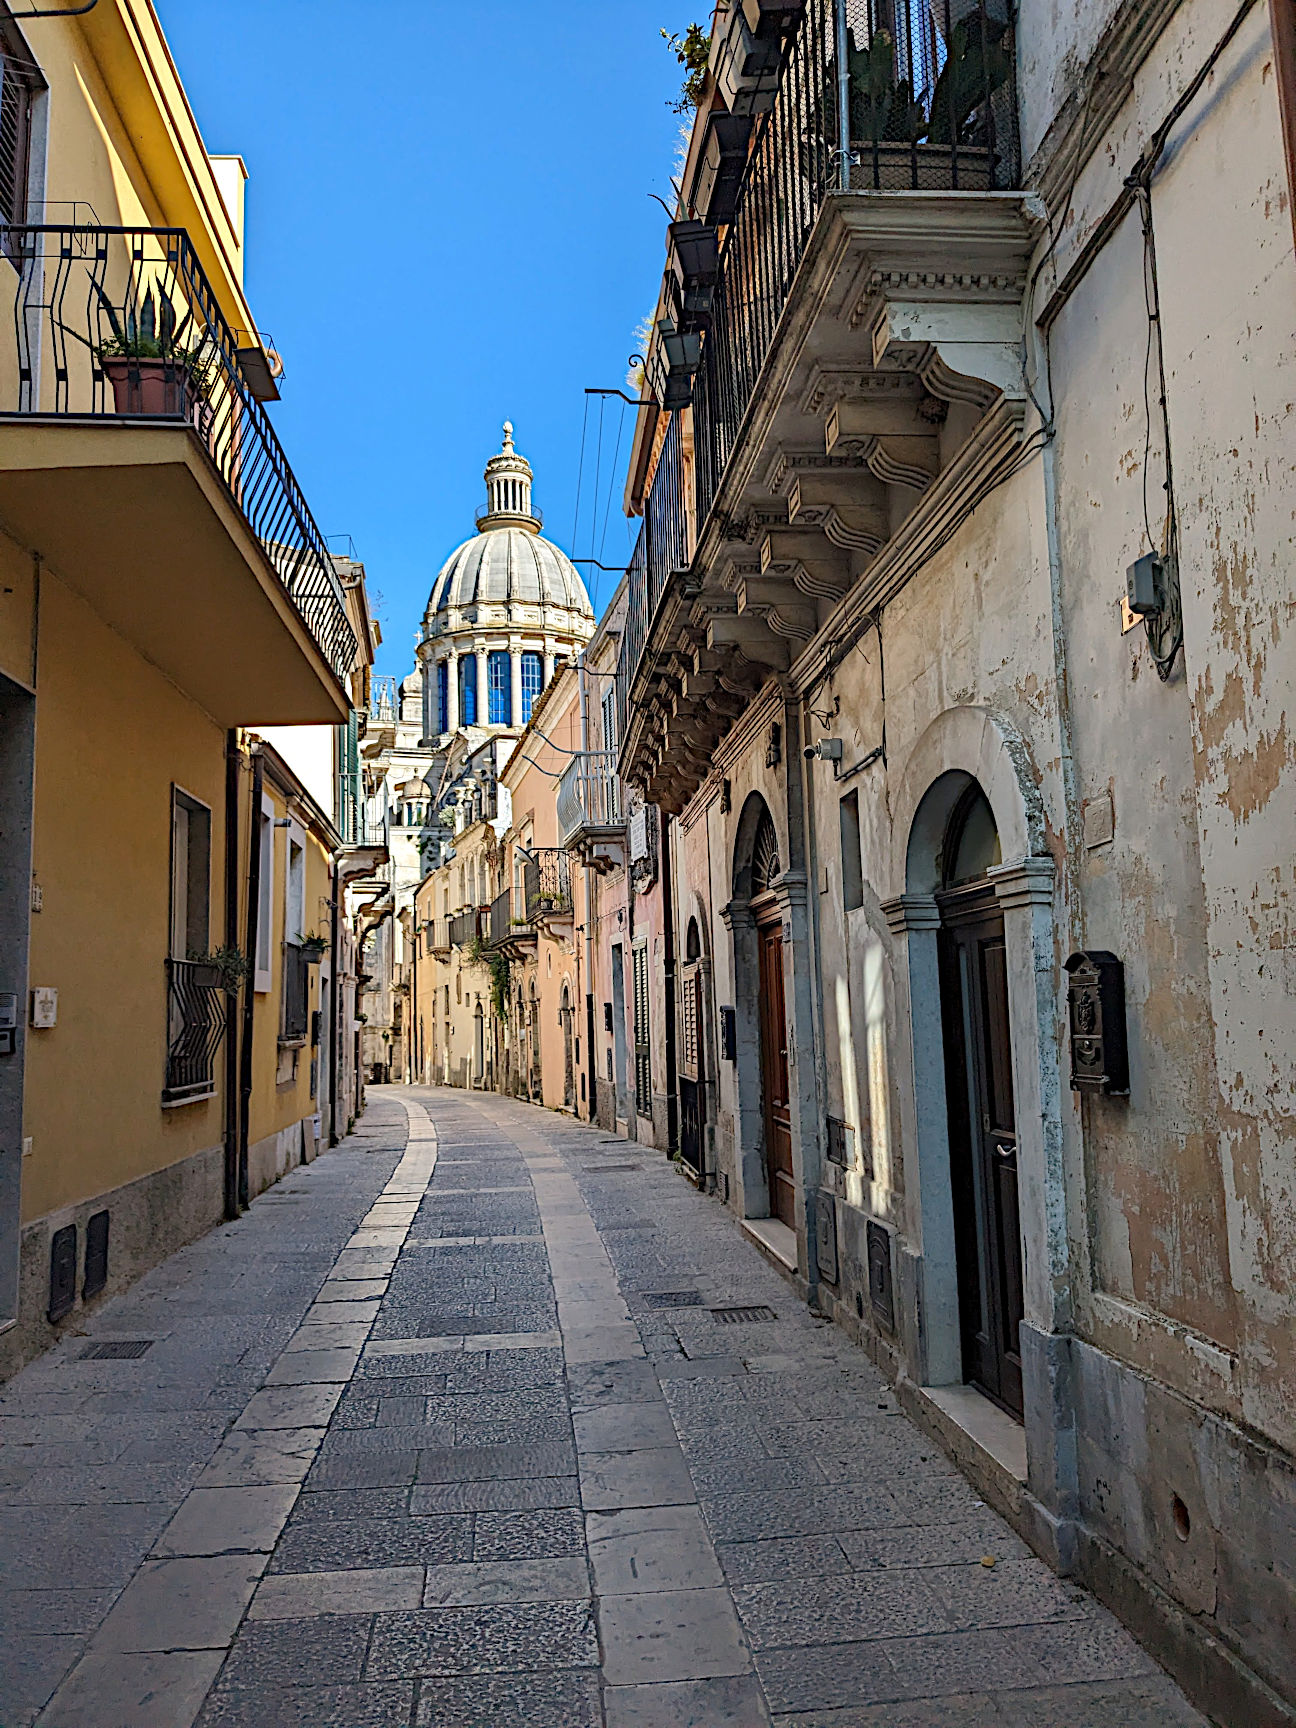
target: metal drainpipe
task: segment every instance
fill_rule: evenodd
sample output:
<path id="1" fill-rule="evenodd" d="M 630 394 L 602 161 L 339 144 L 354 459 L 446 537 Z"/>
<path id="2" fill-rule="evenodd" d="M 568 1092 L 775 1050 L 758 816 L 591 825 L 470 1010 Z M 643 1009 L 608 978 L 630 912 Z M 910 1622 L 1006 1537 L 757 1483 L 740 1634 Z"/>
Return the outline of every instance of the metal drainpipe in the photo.
<path id="1" fill-rule="evenodd" d="M 813 791 L 809 783 L 809 765 L 803 760 L 801 744 L 804 733 L 801 706 L 785 710 L 784 729 L 790 852 L 795 822 L 799 820 L 806 849 L 805 866 L 811 953 L 808 958 L 814 1003 L 811 1058 L 814 1068 L 819 1123 L 823 1123 L 823 1096 L 818 1068 L 822 1059 L 822 994 L 819 981 L 817 848 L 813 809 Z M 807 1303 L 812 1311 L 818 1312 L 820 1283 L 817 1250 L 817 1219 L 823 1157 L 821 1147 L 815 1147 L 815 1174 L 813 1191 L 808 1181 L 805 1194 L 806 1234 Z"/>
<path id="2" fill-rule="evenodd" d="M 252 754 L 253 767 L 248 872 L 248 899 L 246 921 L 246 949 L 250 970 L 244 993 L 240 1082 L 237 1179 L 237 1196 L 240 1209 L 250 1204 L 249 1181 L 249 1149 L 250 1109 L 253 1079 L 253 1044 L 256 989 L 255 974 L 259 940 L 258 930 L 261 865 L 261 808 L 264 779 L 264 764 L 260 749 L 254 747 Z"/>
<path id="3" fill-rule="evenodd" d="M 227 993 L 225 1007 L 224 1137 L 224 1215 L 227 1222 L 239 1216 L 238 1160 L 238 1019 L 237 995 Z M 225 821 L 225 945 L 237 949 L 239 940 L 239 801 L 241 766 L 237 729 L 229 729 L 226 736 Z M 252 982 L 250 975 L 242 987 L 250 993 Z"/>
<path id="4" fill-rule="evenodd" d="M 676 1028 L 674 914 L 674 885 L 672 871 L 672 856 L 669 837 L 669 817 L 661 818 L 661 876 L 663 891 L 663 958 L 667 1107 L 668 1151 L 673 1155 L 678 1151 L 678 1094 L 677 1055 L 675 1042 Z"/>
<path id="5" fill-rule="evenodd" d="M 812 782 L 813 764 L 806 764 L 799 748 L 795 753 L 802 766 L 807 854 L 809 921 L 811 943 L 810 970 L 814 1001 L 813 1031 L 814 1063 L 819 1121 L 826 1124 L 828 1092 L 826 1074 L 826 1057 L 823 1034 L 824 1010 L 819 880 L 819 859 L 814 787 Z M 816 1238 L 807 1244 L 807 1264 L 809 1271 L 808 1305 L 818 1312 L 820 1284 Z M 802 696 L 802 736 L 809 736 L 808 696 Z M 818 1192 L 822 1190 L 823 1153 L 819 1157 L 819 1180 L 814 1209 L 817 1230 Z"/>

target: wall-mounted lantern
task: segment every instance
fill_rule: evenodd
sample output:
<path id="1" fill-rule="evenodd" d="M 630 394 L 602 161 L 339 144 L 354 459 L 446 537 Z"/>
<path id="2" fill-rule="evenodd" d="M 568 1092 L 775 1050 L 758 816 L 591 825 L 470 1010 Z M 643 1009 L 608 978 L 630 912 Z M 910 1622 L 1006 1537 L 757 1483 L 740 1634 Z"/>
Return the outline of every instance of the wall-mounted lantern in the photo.
<path id="1" fill-rule="evenodd" d="M 1069 975 L 1068 998 L 1071 1056 L 1071 1089 L 1126 1096 L 1129 1090 L 1123 963 L 1111 952 L 1096 950 L 1074 952 L 1064 964 Z"/>

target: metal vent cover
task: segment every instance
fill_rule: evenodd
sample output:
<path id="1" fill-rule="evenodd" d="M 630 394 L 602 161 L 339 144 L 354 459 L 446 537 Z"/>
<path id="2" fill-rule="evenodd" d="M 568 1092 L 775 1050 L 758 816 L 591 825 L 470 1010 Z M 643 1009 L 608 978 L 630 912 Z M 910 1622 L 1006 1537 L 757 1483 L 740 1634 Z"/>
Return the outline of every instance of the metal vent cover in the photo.
<path id="1" fill-rule="evenodd" d="M 720 1324 L 740 1324 L 774 1322 L 777 1318 L 776 1313 L 766 1305 L 746 1305 L 711 1309 L 712 1318 Z"/>
<path id="2" fill-rule="evenodd" d="M 109 1340 L 90 1344 L 80 1352 L 79 1360 L 135 1360 L 141 1358 L 152 1346 L 154 1340 Z"/>

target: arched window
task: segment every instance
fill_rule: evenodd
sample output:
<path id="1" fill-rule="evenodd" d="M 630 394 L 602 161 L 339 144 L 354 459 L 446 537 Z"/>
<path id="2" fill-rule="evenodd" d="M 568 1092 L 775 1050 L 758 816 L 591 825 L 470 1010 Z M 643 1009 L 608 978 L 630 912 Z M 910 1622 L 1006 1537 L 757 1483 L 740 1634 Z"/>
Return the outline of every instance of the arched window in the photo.
<path id="1" fill-rule="evenodd" d="M 488 654 L 488 724 L 508 725 L 513 724 L 510 655 L 506 650 L 494 650 Z"/>
<path id="2" fill-rule="evenodd" d="M 543 657 L 541 653 L 526 650 L 521 657 L 522 721 L 526 723 L 530 719 L 535 700 L 543 688 Z"/>
<path id="3" fill-rule="evenodd" d="M 460 695 L 459 708 L 461 723 L 465 725 L 475 724 L 477 719 L 477 655 L 469 654 L 462 657 L 459 662 Z"/>
<path id="4" fill-rule="evenodd" d="M 757 827 L 753 845 L 751 873 L 751 894 L 752 898 L 771 889 L 782 868 L 779 855 L 778 836 L 770 813 L 766 808 L 761 814 Z"/>
<path id="5" fill-rule="evenodd" d="M 442 660 L 437 663 L 437 700 L 438 730 L 441 735 L 449 731 L 449 670 L 448 661 Z"/>
<path id="6" fill-rule="evenodd" d="M 701 944 L 700 931 L 697 919 L 694 917 L 689 920 L 686 936 L 686 951 L 685 956 L 687 961 L 695 961 L 701 957 Z"/>

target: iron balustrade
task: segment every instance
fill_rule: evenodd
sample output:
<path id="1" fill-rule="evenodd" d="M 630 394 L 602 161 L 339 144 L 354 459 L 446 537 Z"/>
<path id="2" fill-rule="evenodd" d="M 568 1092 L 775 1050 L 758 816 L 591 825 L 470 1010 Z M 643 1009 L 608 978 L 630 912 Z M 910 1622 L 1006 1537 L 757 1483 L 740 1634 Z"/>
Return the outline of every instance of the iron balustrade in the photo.
<path id="1" fill-rule="evenodd" d="M 283 1005 L 281 1038 L 288 1041 L 305 1040 L 309 1027 L 309 962 L 307 951 L 299 944 L 286 942 L 284 952 L 282 997 Z"/>
<path id="2" fill-rule="evenodd" d="M 14 301 L 15 352 L 7 362 L 0 352 L 0 417 L 165 422 L 190 425 L 315 643 L 340 681 L 353 669 L 357 648 L 336 568 L 266 413 L 243 374 L 239 346 L 185 231 L 178 229 L 38 225 L 5 230 L 20 275 Z"/>
<path id="3" fill-rule="evenodd" d="M 492 947 L 497 947 L 507 940 L 512 933 L 513 913 L 513 893 L 511 888 L 505 888 L 491 903 L 489 914 L 489 939 Z"/>
<path id="4" fill-rule="evenodd" d="M 560 837 L 564 846 L 568 846 L 580 833 L 594 829 L 616 829 L 624 826 L 621 787 L 616 770 L 617 753 L 613 750 L 582 752 L 573 757 L 559 779 L 557 790 L 556 807 Z"/>
<path id="5" fill-rule="evenodd" d="M 451 946 L 459 948 L 467 947 L 476 940 L 489 934 L 489 912 L 477 909 L 469 909 L 453 916 L 449 921 L 449 941 Z"/>
<path id="6" fill-rule="evenodd" d="M 228 996 L 215 967 L 204 962 L 167 959 L 168 1035 L 163 1100 L 171 1103 L 210 1094 L 215 1090 L 215 1058 L 225 1032 Z"/>
<path id="7" fill-rule="evenodd" d="M 691 401 L 694 441 L 693 541 L 689 535 L 689 504 L 681 473 L 676 414 L 662 445 L 645 507 L 645 522 L 628 569 L 627 617 L 618 661 L 617 696 L 622 738 L 626 737 L 630 689 L 648 640 L 652 619 L 672 569 L 684 567 L 714 504 L 816 222 L 830 195 L 914 190 L 991 191 L 1020 185 L 1012 0 L 807 0 L 800 21 L 784 49 L 772 105 L 755 119 L 732 222 L 725 228 Z M 846 41 L 844 75 L 839 77 L 838 38 Z M 846 148 L 841 143 L 843 107 L 850 118 Z"/>
<path id="8" fill-rule="evenodd" d="M 453 939 L 452 932 L 453 920 L 443 917 L 427 921 L 426 928 L 428 947 L 431 952 L 437 953 L 448 952 Z"/>
<path id="9" fill-rule="evenodd" d="M 568 911 L 572 909 L 569 855 L 560 848 L 535 849 L 525 861 L 523 881 L 524 920 L 529 924 L 545 914 Z"/>

